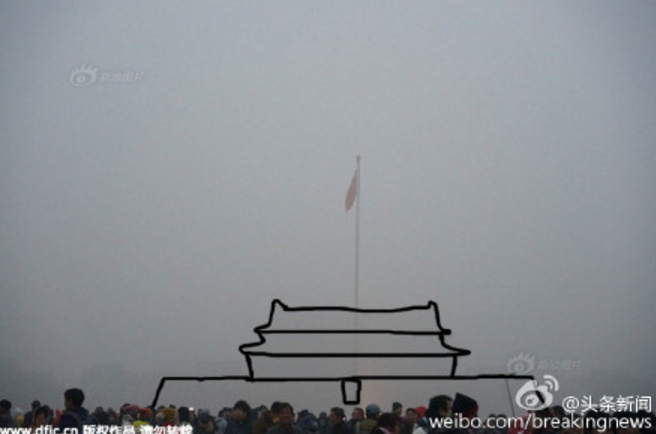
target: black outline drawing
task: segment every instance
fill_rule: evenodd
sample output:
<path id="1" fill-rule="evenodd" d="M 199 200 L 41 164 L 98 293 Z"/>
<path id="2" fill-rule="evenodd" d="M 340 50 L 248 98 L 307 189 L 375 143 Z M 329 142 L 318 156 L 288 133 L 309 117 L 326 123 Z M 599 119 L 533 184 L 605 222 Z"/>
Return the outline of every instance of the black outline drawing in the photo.
<path id="1" fill-rule="evenodd" d="M 268 322 L 253 329 L 259 338 L 259 342 L 242 344 L 238 350 L 246 357 L 249 376 L 190 377 L 186 376 L 162 377 L 151 406 L 156 407 L 161 392 L 166 381 L 216 381 L 239 380 L 251 383 L 284 382 L 340 382 L 343 404 L 348 405 L 359 405 L 363 380 L 461 380 L 467 381 L 493 379 L 535 380 L 532 375 L 499 374 L 455 375 L 459 357 L 472 354 L 469 350 L 456 348 L 445 343 L 443 338 L 451 334 L 451 330 L 442 327 L 437 303 L 430 300 L 426 305 L 410 306 L 394 309 L 368 309 L 333 306 L 289 307 L 278 299 L 273 299 Z M 356 360 L 360 358 L 409 358 L 416 359 L 423 358 L 452 359 L 451 371 L 449 375 L 366 375 L 291 377 L 265 376 L 260 378 L 253 369 L 253 357 L 260 359 L 276 359 L 315 358 L 319 359 L 338 358 L 347 358 Z M 365 353 L 356 351 L 322 353 L 310 352 L 288 352 L 266 351 L 262 349 L 268 336 L 279 334 L 309 335 L 314 334 L 352 335 L 355 339 L 360 335 L 377 335 L 434 336 L 438 338 L 445 351 L 413 353 L 378 352 Z M 278 309 L 287 312 L 340 312 L 353 313 L 356 322 L 353 328 L 320 329 L 276 329 L 272 328 L 275 313 Z M 427 311 L 433 310 L 437 329 L 435 330 L 361 329 L 357 326 L 357 316 L 378 314 L 389 315 L 406 312 Z M 350 383 L 355 389 L 355 397 L 349 397 L 347 387 Z"/>

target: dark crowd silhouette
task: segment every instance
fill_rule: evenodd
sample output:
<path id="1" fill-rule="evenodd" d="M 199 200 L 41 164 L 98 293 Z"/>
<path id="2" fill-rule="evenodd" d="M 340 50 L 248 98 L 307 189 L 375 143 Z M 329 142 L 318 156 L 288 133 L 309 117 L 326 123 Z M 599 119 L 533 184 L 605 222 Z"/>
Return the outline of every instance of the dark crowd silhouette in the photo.
<path id="1" fill-rule="evenodd" d="M 20 427 L 21 431 L 2 431 L 2 433 L 41 434 L 54 433 L 43 428 L 58 428 L 61 434 L 65 428 L 76 428 L 80 434 L 96 433 L 119 434 L 132 433 L 139 434 L 178 433 L 191 434 L 601 434 L 606 432 L 617 434 L 656 434 L 656 416 L 644 410 L 638 412 L 622 411 L 611 413 L 595 410 L 588 411 L 584 414 L 568 413 L 559 405 L 525 414 L 517 418 L 526 423 L 490 424 L 490 420 L 510 419 L 502 414 L 491 414 L 484 418 L 480 418 L 478 403 L 474 398 L 458 393 L 454 397 L 439 394 L 430 399 L 426 406 L 407 407 L 395 401 L 389 411 L 383 411 L 376 403 L 354 408 L 349 416 L 342 407 L 336 406 L 316 414 L 306 409 L 296 412 L 291 403 L 275 401 L 269 406 L 261 405 L 254 407 L 244 400 L 239 400 L 231 407 L 222 408 L 213 414 L 210 409 L 171 405 L 154 408 L 125 403 L 116 409 L 97 407 L 91 412 L 84 407 L 85 395 L 81 389 L 73 388 L 65 391 L 63 398 L 63 409 L 56 409 L 37 400 L 32 402 L 30 411 L 23 414 L 12 407 L 12 403 L 6 399 L 0 400 L 0 429 Z M 565 420 L 582 422 L 588 420 L 611 422 L 612 418 L 647 422 L 640 427 L 609 423 L 597 423 L 595 427 L 556 423 Z M 457 420 L 461 422 L 461 426 L 449 426 L 444 422 Z M 472 423 L 463 428 L 462 421 L 475 421 L 482 427 Z"/>

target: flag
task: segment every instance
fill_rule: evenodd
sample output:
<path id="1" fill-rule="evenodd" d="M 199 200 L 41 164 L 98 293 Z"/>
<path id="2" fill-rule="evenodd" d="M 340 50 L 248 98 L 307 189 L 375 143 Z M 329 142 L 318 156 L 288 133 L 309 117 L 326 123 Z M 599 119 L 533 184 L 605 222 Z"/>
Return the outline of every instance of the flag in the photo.
<path id="1" fill-rule="evenodd" d="M 348 189 L 345 201 L 345 206 L 347 213 L 351 209 L 355 201 L 356 197 L 358 193 L 358 171 L 356 170 L 354 174 Z"/>

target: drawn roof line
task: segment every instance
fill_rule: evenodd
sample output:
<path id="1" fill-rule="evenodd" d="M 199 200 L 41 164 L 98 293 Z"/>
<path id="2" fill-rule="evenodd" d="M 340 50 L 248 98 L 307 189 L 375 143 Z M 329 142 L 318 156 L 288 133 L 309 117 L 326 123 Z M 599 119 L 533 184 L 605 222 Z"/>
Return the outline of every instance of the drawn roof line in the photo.
<path id="1" fill-rule="evenodd" d="M 291 307 L 278 299 L 272 299 L 268 322 L 253 329 L 258 338 L 258 342 L 245 343 L 239 346 L 239 352 L 246 357 L 249 372 L 254 375 L 251 356 L 303 358 L 304 357 L 319 358 L 323 357 L 330 358 L 407 357 L 418 358 L 457 357 L 470 355 L 472 351 L 455 347 L 446 343 L 443 336 L 451 334 L 451 330 L 441 326 L 438 306 L 435 301 L 428 301 L 426 305 L 412 305 L 399 308 L 379 309 L 354 308 L 342 306 L 317 306 Z M 275 335 L 277 334 L 380 334 L 414 336 L 422 336 L 431 335 L 439 337 L 442 348 L 449 352 L 443 353 L 384 353 L 376 352 L 372 353 L 350 352 L 316 352 L 310 353 L 302 352 L 296 353 L 268 351 L 255 349 L 267 343 L 266 335 Z M 418 331 L 385 329 L 377 330 L 341 329 L 271 329 L 274 317 L 280 308 L 284 312 L 347 312 L 363 314 L 388 314 L 419 311 L 433 311 L 437 331 Z"/>
<path id="2" fill-rule="evenodd" d="M 263 329 L 256 332 L 263 334 L 376 334 L 399 335 L 436 336 L 450 335 L 450 329 L 448 333 L 438 331 L 416 330 L 404 330 L 382 329 L 371 329 L 367 330 L 357 329 L 313 329 L 309 330 L 287 329 Z"/>
<path id="3" fill-rule="evenodd" d="M 412 305 L 400 308 L 378 309 L 356 308 L 341 306 L 317 306 L 291 307 L 283 302 L 279 299 L 272 299 L 271 306 L 267 323 L 254 328 L 254 332 L 258 334 L 263 333 L 273 333 L 281 331 L 272 327 L 276 306 L 287 312 L 315 312 L 319 311 L 356 313 L 367 314 L 374 314 L 381 313 L 385 314 L 411 312 L 420 310 L 433 311 L 434 315 L 435 323 L 438 329 L 436 333 L 447 335 L 451 334 L 451 330 L 441 325 L 439 310 L 437 303 L 432 300 L 428 301 L 426 305 Z M 293 332 L 307 333 L 311 333 L 314 329 L 298 329 Z M 354 329 L 350 331 L 357 334 L 361 330 Z M 383 332 L 388 333 L 397 331 L 393 330 L 384 330 Z M 348 329 L 338 329 L 348 332 Z M 327 332 L 336 332 L 334 329 Z M 293 329 L 282 329 L 285 331 Z M 407 334 L 415 334 L 411 332 Z"/>
<path id="4" fill-rule="evenodd" d="M 369 353 L 359 352 L 331 353 L 298 353 L 259 351 L 248 351 L 248 355 L 286 358 L 368 358 L 372 357 L 379 358 L 444 358 L 470 354 L 470 350 L 462 350 L 455 350 L 455 353 L 410 353 L 406 352 L 400 353 L 387 353 L 373 352 Z"/>
<path id="5" fill-rule="evenodd" d="M 167 381 L 196 381 L 200 382 L 207 381 L 227 381 L 231 380 L 251 382 L 251 383 L 270 382 L 280 383 L 289 382 L 327 382 L 345 380 L 407 380 L 405 379 L 427 380 L 470 381 L 485 379 L 531 380 L 535 380 L 535 376 L 528 374 L 466 374 L 453 376 L 449 375 L 361 375 L 343 376 L 339 375 L 324 377 L 298 377 L 292 378 L 270 377 L 264 377 L 254 378 L 249 376 L 241 375 L 211 376 L 165 376 L 160 378 L 160 384 Z"/>
<path id="6" fill-rule="evenodd" d="M 444 342 L 444 339 L 441 339 L 441 343 L 443 347 L 452 351 L 460 353 L 459 355 L 463 356 L 470 355 L 471 351 L 467 349 L 464 349 L 458 348 Z"/>
<path id="7" fill-rule="evenodd" d="M 258 335 L 259 341 L 257 342 L 246 343 L 239 346 L 239 350 L 244 356 L 257 355 L 271 357 L 282 357 L 286 356 L 293 357 L 341 357 L 345 358 L 350 357 L 360 358 L 373 357 L 442 357 L 463 356 L 470 355 L 471 351 L 467 349 L 458 348 L 441 341 L 442 347 L 451 352 L 445 353 L 410 353 L 406 352 L 398 353 L 385 353 L 375 352 L 371 353 L 361 352 L 327 352 L 297 353 L 262 351 L 252 350 L 261 346 L 267 342 L 264 337 Z"/>
<path id="8" fill-rule="evenodd" d="M 386 352 L 388 353 L 375 352 L 371 353 L 361 352 L 325 352 L 303 353 L 274 352 L 261 350 L 259 351 L 253 349 L 264 345 L 267 341 L 263 334 L 258 333 L 258 342 L 245 343 L 239 346 L 239 350 L 244 356 L 253 355 L 257 355 L 271 357 L 281 357 L 285 356 L 294 357 L 345 357 L 360 357 L 364 358 L 377 356 L 381 357 L 415 357 L 440 357 L 463 356 L 470 355 L 472 351 L 453 346 L 445 342 L 442 336 L 439 336 L 442 348 L 451 352 L 447 353 L 410 353 L 406 352 L 398 353 Z M 412 336 L 413 333 L 406 334 Z M 408 356 L 406 354 L 412 354 Z"/>

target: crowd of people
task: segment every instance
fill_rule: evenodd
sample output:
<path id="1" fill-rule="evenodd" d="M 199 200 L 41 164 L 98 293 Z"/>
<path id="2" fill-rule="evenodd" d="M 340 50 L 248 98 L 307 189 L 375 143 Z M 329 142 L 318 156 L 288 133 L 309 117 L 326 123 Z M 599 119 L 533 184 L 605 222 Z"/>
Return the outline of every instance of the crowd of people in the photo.
<path id="1" fill-rule="evenodd" d="M 383 412 L 379 405 L 372 403 L 364 407 L 355 407 L 348 418 L 342 407 L 334 407 L 317 415 L 307 410 L 296 412 L 291 404 L 286 402 L 274 402 L 269 407 L 262 405 L 254 407 L 244 400 L 239 400 L 231 407 L 221 409 L 215 416 L 207 409 L 171 405 L 154 408 L 125 403 L 117 409 L 98 407 L 91 413 L 84 407 L 85 395 L 81 389 L 74 388 L 64 391 L 64 410 L 57 410 L 36 400 L 32 403 L 30 411 L 24 414 L 12 410 L 12 403 L 6 399 L 0 400 L 0 428 L 30 428 L 32 433 L 37 434 L 40 427 L 77 428 L 80 434 L 88 432 L 84 427 L 123 427 L 123 433 L 130 432 L 141 434 L 153 433 L 152 427 L 185 427 L 188 434 L 461 434 L 598 434 L 604 431 L 585 428 L 563 428 L 552 423 L 514 424 L 503 427 L 498 425 L 477 427 L 446 427 L 434 421 L 458 420 L 480 418 L 477 400 L 458 392 L 454 398 L 446 395 L 438 395 L 430 399 L 427 407 L 405 407 L 396 401 L 389 412 Z M 543 421 L 561 418 L 604 418 L 619 417 L 619 412 L 612 415 L 597 411 L 580 415 L 566 414 L 562 407 L 556 406 L 534 412 L 533 416 Z M 628 418 L 650 420 L 642 429 L 615 427 L 607 429 L 615 434 L 656 434 L 656 418 L 653 413 L 636 413 L 622 412 L 621 417 Z M 493 418 L 499 420 L 506 415 L 489 415 L 487 419 Z"/>

